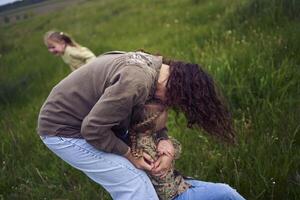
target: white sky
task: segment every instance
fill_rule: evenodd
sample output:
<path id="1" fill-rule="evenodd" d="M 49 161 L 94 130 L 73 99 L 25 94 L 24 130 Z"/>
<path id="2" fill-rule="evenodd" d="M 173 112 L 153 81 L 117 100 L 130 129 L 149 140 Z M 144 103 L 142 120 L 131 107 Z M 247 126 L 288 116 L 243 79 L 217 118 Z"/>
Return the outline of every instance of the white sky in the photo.
<path id="1" fill-rule="evenodd" d="M 6 4 L 11 3 L 19 0 L 0 0 L 0 6 Z"/>

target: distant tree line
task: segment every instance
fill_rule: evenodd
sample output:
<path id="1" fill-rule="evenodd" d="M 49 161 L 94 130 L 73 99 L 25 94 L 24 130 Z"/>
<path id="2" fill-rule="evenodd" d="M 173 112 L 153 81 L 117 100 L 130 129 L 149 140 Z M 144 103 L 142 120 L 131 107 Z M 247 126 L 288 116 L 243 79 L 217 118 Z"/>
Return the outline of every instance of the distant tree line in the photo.
<path id="1" fill-rule="evenodd" d="M 48 0 L 21 0 L 23 1 L 18 1 L 11 3 L 1 6 L 0 7 L 0 12 L 1 12 L 14 9 L 17 8 L 30 5 L 33 4 L 34 4 L 38 3 L 43 2 Z"/>

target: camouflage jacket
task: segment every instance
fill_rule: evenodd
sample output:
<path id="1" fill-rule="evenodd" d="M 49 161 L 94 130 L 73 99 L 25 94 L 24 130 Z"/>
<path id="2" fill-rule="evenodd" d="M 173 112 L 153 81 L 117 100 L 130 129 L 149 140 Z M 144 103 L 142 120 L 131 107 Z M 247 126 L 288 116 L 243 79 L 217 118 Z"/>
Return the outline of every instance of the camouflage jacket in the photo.
<path id="1" fill-rule="evenodd" d="M 169 170 L 167 174 L 164 178 L 157 177 L 152 175 L 149 172 L 148 174 L 155 189 L 158 195 L 160 200 L 170 200 L 187 190 L 190 186 L 188 183 L 186 183 L 182 175 L 177 171 L 174 168 L 175 161 L 173 161 L 172 166 Z M 155 161 L 158 157 L 156 149 L 157 144 L 155 143 L 156 134 L 137 133 L 136 135 L 137 149 L 139 149 L 145 152 L 151 156 Z M 174 160 L 179 158 L 181 151 L 181 144 L 175 139 L 171 137 L 169 139 L 171 140 L 175 148 L 175 158 Z"/>

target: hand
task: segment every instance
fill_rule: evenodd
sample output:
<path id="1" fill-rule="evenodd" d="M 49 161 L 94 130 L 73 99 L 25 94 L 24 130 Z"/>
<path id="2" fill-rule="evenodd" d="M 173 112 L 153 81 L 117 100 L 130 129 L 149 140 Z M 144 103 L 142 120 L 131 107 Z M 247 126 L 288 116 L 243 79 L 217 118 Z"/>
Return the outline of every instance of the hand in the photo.
<path id="1" fill-rule="evenodd" d="M 151 171 L 151 174 L 154 176 L 159 176 L 161 178 L 165 177 L 167 174 L 169 170 L 172 166 L 173 157 L 163 154 L 154 162 L 154 165 Z"/>
<path id="2" fill-rule="evenodd" d="M 137 158 L 132 155 L 131 153 L 131 149 L 129 148 L 126 154 L 123 155 L 136 167 L 136 168 L 144 170 L 151 171 L 153 169 L 154 165 L 154 161 L 151 156 L 144 152 L 142 153 L 142 157 Z"/>
<path id="3" fill-rule="evenodd" d="M 174 157 L 175 153 L 175 150 L 173 145 L 171 141 L 169 140 L 160 140 L 157 146 L 157 151 L 158 155 L 163 155 L 163 154 L 167 155 L 171 157 Z"/>

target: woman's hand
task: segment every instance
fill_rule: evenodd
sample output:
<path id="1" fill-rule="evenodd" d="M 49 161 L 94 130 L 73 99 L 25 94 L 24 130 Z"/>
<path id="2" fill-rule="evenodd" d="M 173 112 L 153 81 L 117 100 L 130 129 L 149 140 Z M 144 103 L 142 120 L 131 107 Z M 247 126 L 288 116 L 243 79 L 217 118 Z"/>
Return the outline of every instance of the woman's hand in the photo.
<path id="1" fill-rule="evenodd" d="M 141 157 L 138 158 L 133 156 L 131 153 L 131 149 L 129 148 L 126 154 L 123 155 L 136 167 L 136 168 L 144 170 L 151 171 L 153 169 L 154 165 L 154 161 L 151 157 L 151 156 L 144 152 L 143 152 Z"/>
<path id="2" fill-rule="evenodd" d="M 173 145 L 171 141 L 169 140 L 160 140 L 157 146 L 157 151 L 158 155 L 162 155 L 164 154 L 171 157 L 174 157 L 175 153 L 175 150 Z"/>
<path id="3" fill-rule="evenodd" d="M 169 170 L 172 166 L 173 157 L 163 154 L 154 162 L 154 165 L 151 171 L 151 174 L 154 176 L 159 176 L 161 178 L 165 177 L 167 174 Z"/>

